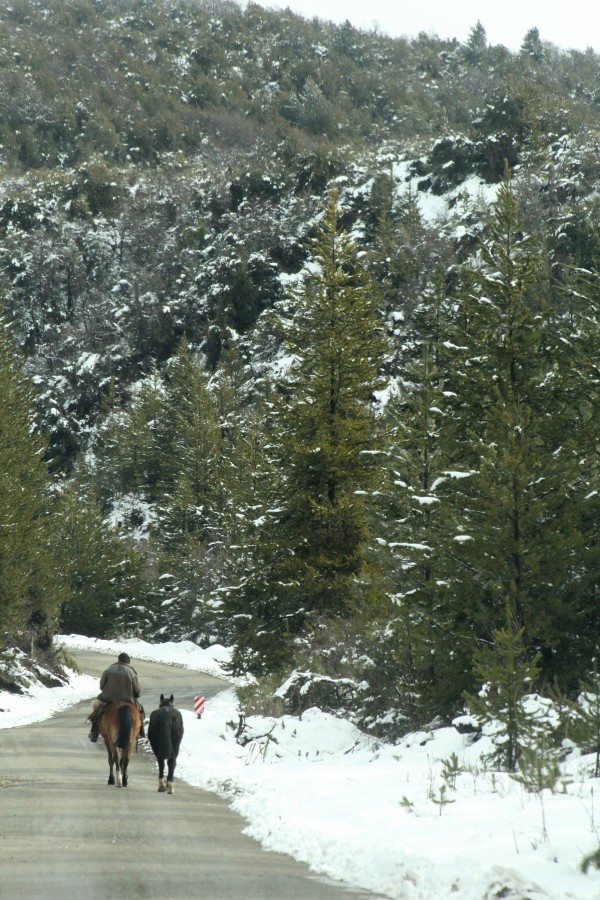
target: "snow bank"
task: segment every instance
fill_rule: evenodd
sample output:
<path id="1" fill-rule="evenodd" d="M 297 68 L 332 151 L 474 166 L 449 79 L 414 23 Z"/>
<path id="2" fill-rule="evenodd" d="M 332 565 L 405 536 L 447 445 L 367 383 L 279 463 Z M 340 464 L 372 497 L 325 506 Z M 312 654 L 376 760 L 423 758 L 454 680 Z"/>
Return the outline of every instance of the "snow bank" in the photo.
<path id="1" fill-rule="evenodd" d="M 479 900 L 495 898 L 573 900 L 599 900 L 600 874 L 595 868 L 582 875 L 580 861 L 600 845 L 599 783 L 591 777 L 594 759 L 573 755 L 564 765 L 555 791 L 532 795 L 506 774 L 485 772 L 481 755 L 490 749 L 485 737 L 474 743 L 452 727 L 411 734 L 395 746 L 374 741 L 348 723 L 313 708 L 299 718 L 248 718 L 244 732 L 245 747 L 236 742 L 239 714 L 234 689 L 226 689 L 209 702 L 200 721 L 190 710 L 182 710 L 186 730 L 175 776 L 196 786 L 221 793 L 248 822 L 246 831 L 269 849 L 285 852 L 308 863 L 314 870 L 392 898 L 418 900 Z M 220 675 L 229 651 L 219 645 L 204 651 L 189 642 L 151 645 L 141 641 L 98 641 L 74 636 L 61 638 L 65 646 L 114 653 L 126 647 L 132 657 L 160 661 Z M 32 685 L 27 699 L 0 693 L 0 728 L 28 722 L 96 693 L 96 679 L 73 675 L 69 687 L 49 689 Z"/>

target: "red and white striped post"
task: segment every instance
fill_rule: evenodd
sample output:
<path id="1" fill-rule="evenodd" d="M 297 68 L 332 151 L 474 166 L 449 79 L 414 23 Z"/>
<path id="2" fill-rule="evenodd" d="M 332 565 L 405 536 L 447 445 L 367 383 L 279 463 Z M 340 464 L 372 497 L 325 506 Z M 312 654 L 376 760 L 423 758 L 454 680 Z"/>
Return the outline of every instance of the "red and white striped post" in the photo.
<path id="1" fill-rule="evenodd" d="M 203 696 L 196 696 L 194 700 L 194 710 L 199 720 L 204 712 L 204 705 L 205 701 Z"/>

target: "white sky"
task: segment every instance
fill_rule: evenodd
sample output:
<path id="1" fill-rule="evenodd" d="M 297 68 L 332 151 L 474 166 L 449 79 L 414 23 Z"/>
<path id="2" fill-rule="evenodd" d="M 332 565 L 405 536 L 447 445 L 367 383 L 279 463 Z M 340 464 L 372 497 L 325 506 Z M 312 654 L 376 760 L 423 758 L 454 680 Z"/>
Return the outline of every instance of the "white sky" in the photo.
<path id="1" fill-rule="evenodd" d="M 479 19 L 486 30 L 488 42 L 492 44 L 502 44 L 513 50 L 518 50 L 526 32 L 535 25 L 539 30 L 541 39 L 567 49 L 584 50 L 589 47 L 600 53 L 600 13 L 593 0 L 573 0 L 563 3 L 552 0 L 505 0 L 501 3 L 477 0 L 420 0 L 404 3 L 393 0 L 257 0 L 264 7 L 288 8 L 307 18 L 317 17 L 339 23 L 347 19 L 357 27 L 368 29 L 375 27 L 389 35 L 413 37 L 422 31 L 436 34 L 443 38 L 455 37 L 463 43 Z"/>

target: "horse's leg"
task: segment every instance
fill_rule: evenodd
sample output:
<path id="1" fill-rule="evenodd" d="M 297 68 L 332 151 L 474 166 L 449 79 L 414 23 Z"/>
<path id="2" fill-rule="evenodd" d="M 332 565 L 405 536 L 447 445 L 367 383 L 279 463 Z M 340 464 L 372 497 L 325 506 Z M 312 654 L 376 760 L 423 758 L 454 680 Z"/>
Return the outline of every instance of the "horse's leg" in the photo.
<path id="1" fill-rule="evenodd" d="M 164 776 L 164 768 L 165 762 L 163 758 L 157 757 L 157 761 L 159 770 L 158 781 L 158 792 L 165 792 L 166 788 L 166 779 Z"/>
<path id="2" fill-rule="evenodd" d="M 114 767 L 115 763 L 114 748 L 109 738 L 106 734 L 103 734 L 104 741 L 107 752 L 109 766 L 109 770 L 108 785 L 115 785 Z"/>
<path id="3" fill-rule="evenodd" d="M 112 748 L 108 747 L 107 749 L 108 753 L 109 768 L 109 772 L 108 785 L 115 785 L 115 763 L 119 763 L 116 759 L 116 753 Z"/>
<path id="4" fill-rule="evenodd" d="M 167 794 L 174 794 L 174 781 L 175 759 L 173 756 L 168 759 Z"/>
<path id="5" fill-rule="evenodd" d="M 130 741 L 128 746 L 122 750 L 121 761 L 123 777 L 123 785 L 125 788 L 128 784 L 128 767 L 130 759 L 136 745 L 139 734 L 139 723 L 141 722 L 141 718 L 138 713 L 137 720 L 137 728 L 135 717 Z"/>

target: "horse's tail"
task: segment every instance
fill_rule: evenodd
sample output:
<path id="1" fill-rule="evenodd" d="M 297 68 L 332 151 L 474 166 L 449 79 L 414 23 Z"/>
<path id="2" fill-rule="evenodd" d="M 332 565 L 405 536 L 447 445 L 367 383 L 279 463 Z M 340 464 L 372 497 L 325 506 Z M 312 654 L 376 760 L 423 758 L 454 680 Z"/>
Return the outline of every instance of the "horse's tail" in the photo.
<path id="1" fill-rule="evenodd" d="M 133 725 L 133 717 L 131 709 L 128 705 L 122 705 L 118 711 L 118 732 L 116 744 L 119 749 L 125 749 L 129 747 Z"/>

